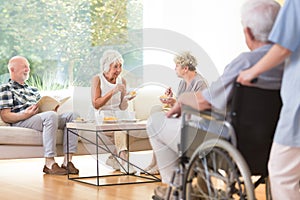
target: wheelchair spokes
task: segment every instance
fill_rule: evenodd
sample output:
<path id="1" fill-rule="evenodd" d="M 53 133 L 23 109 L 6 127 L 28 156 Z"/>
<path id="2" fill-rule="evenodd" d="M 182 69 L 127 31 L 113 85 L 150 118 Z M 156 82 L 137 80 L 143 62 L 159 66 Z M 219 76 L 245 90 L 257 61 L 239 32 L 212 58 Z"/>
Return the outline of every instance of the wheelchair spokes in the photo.
<path id="1" fill-rule="evenodd" d="M 216 147 L 210 148 L 201 150 L 196 152 L 191 161 L 186 175 L 184 192 L 185 194 L 185 199 L 194 200 L 211 199 L 209 200 L 219 199 L 217 200 L 240 199 L 247 199 L 247 191 L 244 183 L 244 179 L 240 171 L 233 158 L 222 148 Z"/>

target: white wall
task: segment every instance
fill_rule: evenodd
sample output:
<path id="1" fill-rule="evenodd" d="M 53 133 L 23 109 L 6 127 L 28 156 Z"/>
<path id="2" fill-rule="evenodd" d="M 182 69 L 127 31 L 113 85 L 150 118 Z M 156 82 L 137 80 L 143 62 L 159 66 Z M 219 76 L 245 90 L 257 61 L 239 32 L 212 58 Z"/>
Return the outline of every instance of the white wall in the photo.
<path id="1" fill-rule="evenodd" d="M 240 20 L 240 7 L 245 0 L 144 0 L 143 9 L 143 19 L 144 29 L 150 28 L 161 29 L 166 29 L 172 31 L 189 39 L 201 47 L 207 53 L 207 57 L 198 57 L 200 71 L 205 74 L 209 73 L 214 74 L 210 76 L 209 81 L 216 78 L 219 74 L 223 72 L 224 67 L 234 58 L 243 51 L 248 51 L 244 41 L 244 37 Z M 144 61 L 145 65 L 158 65 L 171 66 L 172 71 L 174 68 L 173 57 L 174 53 L 166 51 L 165 50 L 144 50 Z M 180 44 L 178 48 L 173 51 L 191 50 L 191 44 Z M 156 79 L 166 79 L 166 68 L 163 73 L 156 74 Z M 210 58 L 217 70 L 205 69 L 200 68 L 212 68 L 210 61 L 204 61 Z M 146 70 L 145 75 L 146 79 L 154 75 Z M 171 39 L 165 36 L 166 41 Z M 198 46 L 192 52 L 197 51 Z M 179 40 L 170 42 L 174 42 L 181 42 Z M 174 75 L 171 82 L 174 82 Z"/>

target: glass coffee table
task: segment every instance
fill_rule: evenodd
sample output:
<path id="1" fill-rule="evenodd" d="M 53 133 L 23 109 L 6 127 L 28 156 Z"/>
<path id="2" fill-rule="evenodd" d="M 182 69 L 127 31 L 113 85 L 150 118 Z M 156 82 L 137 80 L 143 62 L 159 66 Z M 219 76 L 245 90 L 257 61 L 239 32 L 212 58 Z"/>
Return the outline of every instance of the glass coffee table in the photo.
<path id="1" fill-rule="evenodd" d="M 97 186 L 110 186 L 115 185 L 134 184 L 147 183 L 160 182 L 161 180 L 158 176 L 150 174 L 137 165 L 132 163 L 128 160 L 124 160 L 117 155 L 113 153 L 111 149 L 107 143 L 105 132 L 120 131 L 126 131 L 127 135 L 127 149 L 129 149 L 129 131 L 131 136 L 135 137 L 130 131 L 142 130 L 146 130 L 147 122 L 145 121 L 138 121 L 136 122 L 121 122 L 97 124 L 95 123 L 81 123 L 77 122 L 67 123 L 67 149 L 69 154 L 69 134 L 74 134 L 78 136 L 81 140 L 90 146 L 94 147 L 93 151 L 95 156 L 96 164 L 96 170 L 95 175 L 90 176 L 86 176 L 74 175 L 68 174 L 68 179 L 71 180 Z M 99 168 L 101 164 L 99 164 L 99 154 L 104 152 L 103 151 L 112 155 L 116 159 L 122 160 L 127 162 L 127 169 L 125 169 L 125 173 L 117 173 L 101 175 Z M 129 164 L 136 168 L 140 170 L 141 173 L 131 174 L 128 172 Z M 80 134 L 77 132 L 83 132 L 86 134 Z M 121 177 L 123 181 L 121 181 L 117 178 Z M 125 179 L 122 177 L 126 177 Z"/>

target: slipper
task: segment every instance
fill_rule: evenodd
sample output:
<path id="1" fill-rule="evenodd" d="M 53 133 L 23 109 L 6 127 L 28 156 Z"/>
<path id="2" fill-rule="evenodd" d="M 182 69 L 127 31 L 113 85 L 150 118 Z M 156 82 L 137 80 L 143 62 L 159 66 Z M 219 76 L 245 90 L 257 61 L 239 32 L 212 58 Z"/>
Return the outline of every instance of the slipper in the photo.
<path id="1" fill-rule="evenodd" d="M 146 172 L 150 173 L 148 174 L 155 175 L 159 175 L 160 174 L 159 170 L 157 166 L 154 167 Z"/>
<path id="2" fill-rule="evenodd" d="M 156 166 L 149 165 L 149 166 L 142 170 L 147 171 L 148 171 L 152 169 L 152 168 Z"/>
<path id="3" fill-rule="evenodd" d="M 154 166 L 149 166 L 144 169 L 145 170 L 140 172 L 143 174 L 148 174 L 144 172 L 147 172 L 152 175 L 159 175 L 160 173 L 157 165 Z"/>

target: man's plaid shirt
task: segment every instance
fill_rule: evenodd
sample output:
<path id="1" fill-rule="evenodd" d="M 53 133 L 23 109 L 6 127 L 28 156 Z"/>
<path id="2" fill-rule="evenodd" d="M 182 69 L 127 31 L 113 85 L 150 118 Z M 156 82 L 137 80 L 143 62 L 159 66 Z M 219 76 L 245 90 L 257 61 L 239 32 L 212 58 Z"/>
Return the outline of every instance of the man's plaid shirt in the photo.
<path id="1" fill-rule="evenodd" d="M 11 108 L 11 111 L 16 113 L 20 112 L 24 110 L 30 106 L 36 104 L 37 102 L 41 97 L 39 91 L 34 87 L 29 86 L 26 84 L 22 85 L 14 81 L 10 80 L 9 81 L 9 82 L 0 86 L 0 110 L 8 108 Z"/>

